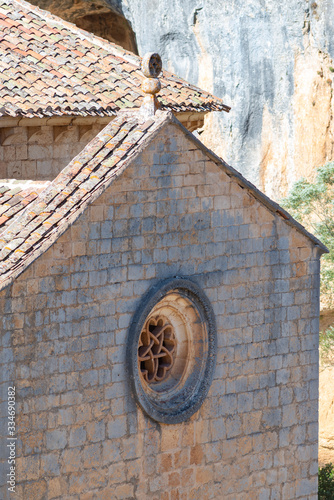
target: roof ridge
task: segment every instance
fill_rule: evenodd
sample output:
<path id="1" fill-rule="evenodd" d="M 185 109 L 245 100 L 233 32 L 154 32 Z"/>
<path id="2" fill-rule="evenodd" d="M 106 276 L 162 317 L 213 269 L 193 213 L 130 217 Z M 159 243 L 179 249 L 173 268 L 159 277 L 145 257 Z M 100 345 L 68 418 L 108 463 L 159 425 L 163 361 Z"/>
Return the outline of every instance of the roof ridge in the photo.
<path id="1" fill-rule="evenodd" d="M 44 117 L 56 115 L 93 116 L 113 116 L 122 108 L 137 108 L 141 105 L 142 93 L 140 86 L 143 76 L 140 66 L 141 57 L 111 42 L 79 28 L 74 24 L 64 20 L 23 0 L 0 0 L 0 25 L 2 26 L 0 50 L 2 58 L 0 80 L 2 91 L 0 102 L 0 116 L 25 117 Z M 163 109 L 170 109 L 176 112 L 206 112 L 216 110 L 229 112 L 230 108 L 224 104 L 223 100 L 163 69 L 161 77 L 162 88 L 158 98 Z"/>

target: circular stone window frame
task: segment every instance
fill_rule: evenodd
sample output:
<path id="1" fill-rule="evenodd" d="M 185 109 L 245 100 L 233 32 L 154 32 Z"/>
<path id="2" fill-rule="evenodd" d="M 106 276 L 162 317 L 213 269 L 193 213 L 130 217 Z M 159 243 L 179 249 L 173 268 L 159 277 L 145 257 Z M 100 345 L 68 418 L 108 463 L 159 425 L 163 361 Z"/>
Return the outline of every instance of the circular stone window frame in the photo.
<path id="1" fill-rule="evenodd" d="M 205 399 L 211 386 L 216 362 L 217 342 L 217 333 L 214 313 L 210 301 L 200 287 L 193 281 L 187 278 L 172 278 L 161 281 L 151 288 L 141 301 L 133 317 L 128 334 L 126 350 L 127 368 L 132 389 L 136 402 L 149 417 L 158 422 L 168 424 L 175 424 L 187 420 L 198 411 Z M 178 358 L 174 364 L 176 372 L 175 381 L 171 383 L 171 377 L 157 386 L 146 383 L 141 374 L 138 359 L 138 344 L 143 329 L 148 319 L 168 307 L 175 309 L 175 317 L 191 319 L 192 325 L 183 324 L 177 338 L 178 346 L 183 343 L 183 352 L 184 364 Z M 178 300 L 182 306 L 178 308 Z M 186 322 L 180 320 L 178 324 Z"/>

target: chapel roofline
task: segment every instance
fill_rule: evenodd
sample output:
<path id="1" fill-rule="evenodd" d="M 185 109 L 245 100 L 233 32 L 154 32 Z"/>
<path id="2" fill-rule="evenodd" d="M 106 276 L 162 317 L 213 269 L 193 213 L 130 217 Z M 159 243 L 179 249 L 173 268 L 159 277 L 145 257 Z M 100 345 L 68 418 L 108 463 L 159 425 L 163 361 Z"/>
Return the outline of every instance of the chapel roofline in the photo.
<path id="1" fill-rule="evenodd" d="M 121 109 L 139 108 L 143 95 L 140 86 L 143 76 L 140 70 L 140 57 L 110 42 L 85 31 L 68 22 L 61 19 L 22 0 L 0 0 L 0 84 L 0 116 L 13 117 L 41 118 L 67 115 L 112 117 Z M 223 100 L 207 92 L 164 70 L 161 77 L 162 90 L 159 97 L 162 108 L 169 109 L 177 113 L 192 112 L 229 111 L 230 107 L 224 104 Z"/>
<path id="2" fill-rule="evenodd" d="M 280 216 L 284 222 L 306 237 L 322 253 L 328 253 L 326 246 L 296 221 L 281 207 L 265 195 L 233 168 L 206 147 L 177 120 L 171 112 L 159 111 L 144 122 L 140 111 L 134 112 L 122 112 L 89 143 L 60 173 L 54 180 L 38 193 L 37 197 L 23 210 L 13 220 L 0 235 L 0 290 L 8 285 L 55 242 L 78 218 L 91 203 L 95 200 L 110 186 L 157 135 L 166 124 L 174 124 L 208 157 L 220 168 L 276 216 Z"/>

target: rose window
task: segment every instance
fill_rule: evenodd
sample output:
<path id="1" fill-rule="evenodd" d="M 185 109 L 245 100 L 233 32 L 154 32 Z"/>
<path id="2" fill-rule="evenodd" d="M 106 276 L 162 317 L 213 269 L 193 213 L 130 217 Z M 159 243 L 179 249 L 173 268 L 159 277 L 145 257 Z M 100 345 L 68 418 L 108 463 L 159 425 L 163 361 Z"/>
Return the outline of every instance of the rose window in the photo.
<path id="1" fill-rule="evenodd" d="M 138 359 L 142 376 L 147 383 L 160 382 L 166 378 L 167 373 L 172 367 L 174 363 L 174 356 L 176 349 L 176 341 L 173 327 L 164 316 L 157 316 L 149 319 L 146 323 L 141 333 L 138 346 Z"/>
<path id="2" fill-rule="evenodd" d="M 216 352 L 216 331 L 214 314 L 208 298 L 197 284 L 187 278 L 172 278 L 156 284 L 143 298 L 134 314 L 127 340 L 127 368 L 135 399 L 145 413 L 154 420 L 168 424 L 175 424 L 187 419 L 200 408 L 209 390 L 214 371 Z"/>

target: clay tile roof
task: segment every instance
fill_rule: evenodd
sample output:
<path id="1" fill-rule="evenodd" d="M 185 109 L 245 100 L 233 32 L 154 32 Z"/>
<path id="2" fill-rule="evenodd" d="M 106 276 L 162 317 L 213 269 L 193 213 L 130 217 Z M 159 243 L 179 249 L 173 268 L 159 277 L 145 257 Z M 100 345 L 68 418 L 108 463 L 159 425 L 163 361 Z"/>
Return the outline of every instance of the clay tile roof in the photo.
<path id="1" fill-rule="evenodd" d="M 143 96 L 139 86 L 143 77 L 140 68 L 141 58 L 122 48 L 85 31 L 22 0 L 0 0 L 0 116 L 10 116 L 41 117 L 58 115 L 103 116 L 113 116 L 119 109 L 139 107 Z M 192 85 L 164 70 L 160 78 L 162 86 L 159 96 L 162 107 L 175 111 L 196 111 L 229 110 L 222 100 Z"/>
<path id="2" fill-rule="evenodd" d="M 41 181 L 19 180 L 11 179 L 9 180 L 0 180 L 0 233 L 4 231 L 22 211 L 24 209 L 29 206 L 40 193 L 44 189 L 50 184 L 50 181 Z"/>

